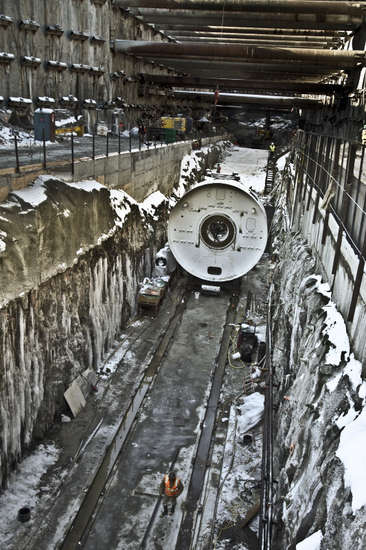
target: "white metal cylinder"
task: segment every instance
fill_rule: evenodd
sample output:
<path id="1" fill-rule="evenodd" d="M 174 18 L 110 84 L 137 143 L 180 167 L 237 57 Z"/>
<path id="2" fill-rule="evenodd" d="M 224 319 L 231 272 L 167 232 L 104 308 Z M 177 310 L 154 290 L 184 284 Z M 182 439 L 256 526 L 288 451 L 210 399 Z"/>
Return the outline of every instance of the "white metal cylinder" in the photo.
<path id="1" fill-rule="evenodd" d="M 256 265 L 265 250 L 267 239 L 267 222 L 265 210 L 254 193 L 245 189 L 241 183 L 234 180 L 224 180 L 211 183 L 202 183 L 188 191 L 172 209 L 168 224 L 168 239 L 171 250 L 176 260 L 187 272 L 200 279 L 213 282 L 221 282 L 233 280 L 246 273 Z"/>

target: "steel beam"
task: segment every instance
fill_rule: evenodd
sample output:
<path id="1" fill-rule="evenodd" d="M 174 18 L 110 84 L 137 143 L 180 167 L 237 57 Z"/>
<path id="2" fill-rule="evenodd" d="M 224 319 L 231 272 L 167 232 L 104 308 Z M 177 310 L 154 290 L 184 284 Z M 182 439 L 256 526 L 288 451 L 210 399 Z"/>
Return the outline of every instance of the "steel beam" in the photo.
<path id="1" fill-rule="evenodd" d="M 270 13 L 313 13 L 318 14 L 329 13 L 347 15 L 359 15 L 365 7 L 361 2 L 335 1 L 317 0 L 225 0 L 225 11 L 231 11 L 254 12 L 258 11 Z M 186 9 L 191 10 L 222 10 L 222 2 L 213 0 L 114 0 L 113 4 L 124 9 L 133 8 L 165 9 L 176 10 Z"/>
<path id="2" fill-rule="evenodd" d="M 301 64 L 309 63 L 317 67 L 328 67 L 343 69 L 366 65 L 366 52 L 360 50 L 353 51 L 335 50 L 284 48 L 274 48 L 258 46 L 231 45 L 211 43 L 205 44 L 196 43 L 182 44 L 126 40 L 114 40 L 113 47 L 116 52 L 144 57 L 156 57 L 160 58 L 175 57 L 197 57 L 201 59 L 218 58 L 222 59 L 229 58 L 248 63 L 269 63 L 288 62 L 292 64 L 296 62 Z"/>
<path id="3" fill-rule="evenodd" d="M 269 16 L 265 13 L 261 12 L 255 13 L 231 12 L 224 17 L 224 22 L 222 11 L 213 12 L 207 11 L 197 12 L 193 10 L 151 10 L 147 9 L 142 11 L 142 18 L 147 22 L 158 24 L 181 24 L 186 23 L 196 25 L 201 25 L 234 26 L 262 28 L 289 28 L 329 30 L 347 30 L 352 31 L 359 27 L 364 21 L 364 17 L 344 15 L 335 15 L 331 13 L 319 15 L 320 14 L 282 14 L 274 13 Z"/>
<path id="4" fill-rule="evenodd" d="M 287 80 L 252 80 L 226 79 L 183 77 L 140 73 L 139 77 L 144 81 L 165 86 L 175 87 L 204 88 L 216 89 L 217 85 L 220 89 L 251 90 L 272 90 L 285 91 L 297 93 L 308 93 L 324 95 L 342 95 L 350 91 L 347 87 L 339 85 L 325 84 L 321 84 L 310 82 L 302 82 Z"/>

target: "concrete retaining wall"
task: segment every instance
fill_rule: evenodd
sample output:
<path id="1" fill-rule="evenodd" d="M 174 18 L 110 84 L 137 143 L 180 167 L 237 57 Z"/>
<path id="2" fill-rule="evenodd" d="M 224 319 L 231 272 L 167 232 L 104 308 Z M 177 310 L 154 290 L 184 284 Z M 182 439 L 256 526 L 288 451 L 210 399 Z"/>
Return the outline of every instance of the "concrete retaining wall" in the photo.
<path id="1" fill-rule="evenodd" d="M 145 24 L 133 17 L 124 13 L 109 0 L 103 2 L 91 0 L 78 1 L 46 2 L 42 0 L 5 0 L 0 3 L 0 14 L 13 18 L 7 27 L 2 25 L 0 35 L 0 51 L 14 55 L 14 59 L 8 63 L 0 63 L 0 92 L 6 99 L 10 96 L 19 96 L 31 99 L 38 96 L 47 96 L 56 99 L 70 94 L 82 100 L 91 98 L 101 102 L 110 101 L 113 97 L 122 96 L 127 103 L 137 103 L 137 81 L 128 81 L 111 74 L 122 70 L 128 75 L 151 70 L 158 73 L 163 71 L 152 69 L 151 64 L 141 61 L 137 62 L 127 56 L 115 55 L 110 48 L 110 41 L 115 38 L 138 38 L 146 40 L 167 40 L 163 35 L 156 33 Z M 77 72 L 70 67 L 73 63 L 101 69 L 99 74 L 92 71 Z M 46 67 L 48 61 L 58 61 L 66 64 L 64 71 Z M 24 64 L 24 56 L 39 58 L 42 63 L 32 66 Z M 85 33 L 86 40 L 75 40 L 71 32 Z M 27 27 L 20 22 L 27 20 L 35 21 L 39 26 Z M 59 36 L 49 32 L 48 27 L 60 26 Z"/>
<path id="2" fill-rule="evenodd" d="M 118 188 L 124 190 L 137 201 L 143 200 L 146 196 L 159 189 L 163 194 L 167 194 L 179 180 L 180 164 L 184 156 L 192 150 L 192 141 L 185 141 L 147 150 L 118 153 L 113 153 L 108 156 L 100 156 L 96 158 L 84 158 L 75 162 L 74 182 L 86 179 L 94 179 L 110 188 Z M 10 192 L 24 188 L 31 184 L 38 176 L 45 173 L 58 175 L 67 179 L 71 179 L 71 162 L 59 161 L 47 163 L 47 171 L 43 170 L 40 164 L 24 166 L 19 174 L 15 173 L 14 169 L 6 170 L 0 170 L 0 202 L 4 202 Z M 226 136 L 217 136 L 202 139 L 202 146 L 212 145 L 226 138 Z"/>

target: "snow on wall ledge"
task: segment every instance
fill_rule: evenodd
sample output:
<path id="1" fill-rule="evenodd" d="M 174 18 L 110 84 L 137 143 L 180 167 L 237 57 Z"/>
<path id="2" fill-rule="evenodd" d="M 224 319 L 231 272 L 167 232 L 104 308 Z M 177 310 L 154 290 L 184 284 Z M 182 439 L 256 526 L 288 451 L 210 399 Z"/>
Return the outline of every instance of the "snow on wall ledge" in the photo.
<path id="1" fill-rule="evenodd" d="M 273 361 L 276 387 L 275 476 L 278 481 L 275 506 L 277 523 L 274 528 L 274 550 L 313 548 L 320 550 L 336 550 L 347 548 L 361 550 L 364 546 L 364 533 L 366 521 L 366 477 L 364 473 L 366 432 L 365 407 L 366 384 L 361 377 L 361 363 L 352 355 L 344 321 L 331 299 L 328 285 L 322 283 L 316 264 L 306 243 L 296 234 L 283 233 L 277 240 L 278 265 L 274 274 L 273 319 Z"/>
<path id="2" fill-rule="evenodd" d="M 165 241 L 168 210 L 185 191 L 188 184 L 197 180 L 202 173 L 205 159 L 203 153 L 184 156 L 182 167 L 185 171 L 169 200 L 159 191 L 153 192 L 143 203 L 138 203 L 123 191 L 111 190 L 94 181 L 69 184 L 49 176 L 40 177 L 31 187 L 10 195 L 8 202 L 0 204 L 0 486 L 5 485 L 8 474 L 35 438 L 41 438 L 64 406 L 63 392 L 80 371 L 90 367 L 96 369 L 109 350 L 124 324 L 134 311 L 138 282 L 150 274 L 153 254 Z"/>

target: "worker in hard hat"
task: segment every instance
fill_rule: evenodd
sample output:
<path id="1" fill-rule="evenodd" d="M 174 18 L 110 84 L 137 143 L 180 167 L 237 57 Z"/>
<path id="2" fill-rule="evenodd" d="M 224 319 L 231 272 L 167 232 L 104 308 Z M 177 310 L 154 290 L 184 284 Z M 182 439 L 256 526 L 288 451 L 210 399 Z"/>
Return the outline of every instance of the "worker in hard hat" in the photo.
<path id="1" fill-rule="evenodd" d="M 171 515 L 175 512 L 176 501 L 177 497 L 181 494 L 184 488 L 182 483 L 180 479 L 176 475 L 175 471 L 170 471 L 169 474 L 165 475 L 160 485 L 160 494 L 163 498 L 163 515 L 168 515 L 168 506 L 170 506 L 170 513 Z"/>
<path id="2" fill-rule="evenodd" d="M 270 146 L 269 144 L 269 149 L 272 154 L 275 152 L 276 147 L 274 143 L 275 142 L 271 142 Z"/>

